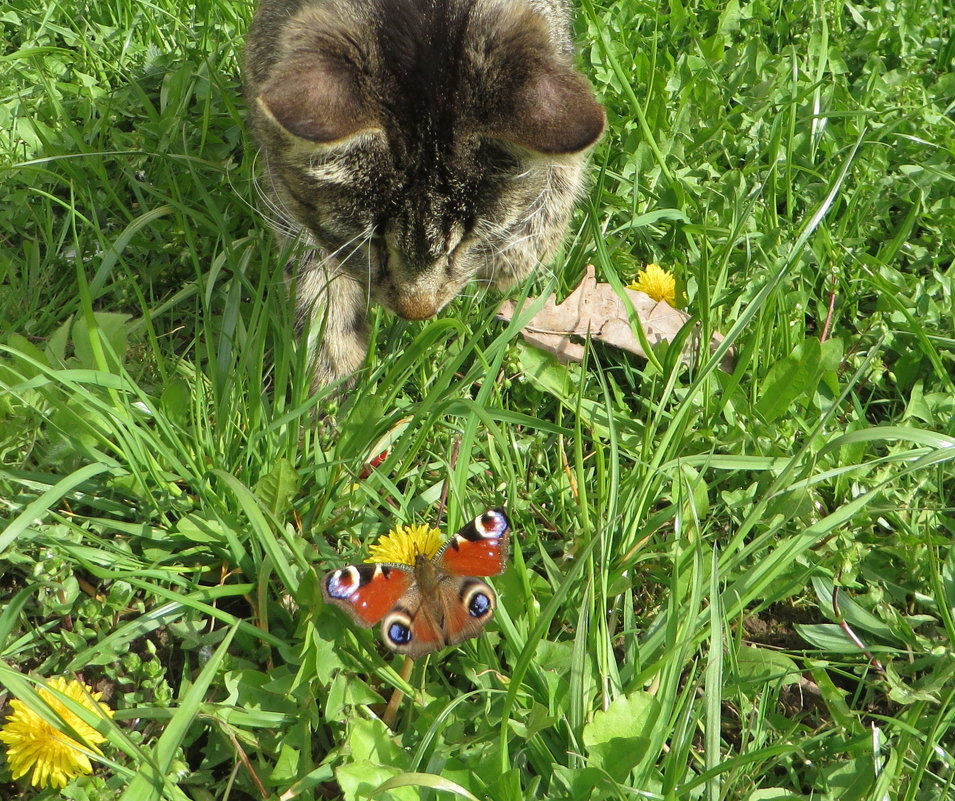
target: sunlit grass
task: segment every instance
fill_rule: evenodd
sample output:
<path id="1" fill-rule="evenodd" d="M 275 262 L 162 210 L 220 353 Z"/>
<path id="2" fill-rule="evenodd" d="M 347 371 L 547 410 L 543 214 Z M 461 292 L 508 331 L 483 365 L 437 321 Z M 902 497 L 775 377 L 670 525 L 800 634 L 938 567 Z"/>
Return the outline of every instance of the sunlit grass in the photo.
<path id="1" fill-rule="evenodd" d="M 0 14 L 6 39 L 0 81 L 0 624 L 0 684 L 29 704 L 39 704 L 23 674 L 72 675 L 107 693 L 116 715 L 94 775 L 74 780 L 74 798 L 360 798 L 387 782 L 379 797 L 762 799 L 773 798 L 944 799 L 952 794 L 955 563 L 951 483 L 955 444 L 951 66 L 954 54 L 947 9 L 904 2 L 893 10 L 813 4 L 690 6 L 583 0 L 576 21 L 583 65 L 608 109 L 609 131 L 594 153 L 592 183 L 558 259 L 514 294 L 569 293 L 588 263 L 625 283 L 651 261 L 674 271 L 688 311 L 737 350 L 735 373 L 720 372 L 718 355 L 686 369 L 674 349 L 648 364 L 598 345 L 581 365 L 561 366 L 521 342 L 519 324 L 496 320 L 494 296 L 470 292 L 436 320 L 410 324 L 376 312 L 371 355 L 352 392 L 312 394 L 283 272 L 286 259 L 256 208 L 252 154 L 243 129 L 239 51 L 252 7 L 243 4 L 11 3 Z M 506 506 L 515 528 L 510 570 L 493 580 L 501 605 L 484 636 L 404 671 L 367 632 L 321 604 L 320 575 L 368 556 L 368 546 L 392 526 L 423 523 L 451 532 L 487 506 Z M 405 691 L 391 732 L 381 719 L 395 689 Z"/>

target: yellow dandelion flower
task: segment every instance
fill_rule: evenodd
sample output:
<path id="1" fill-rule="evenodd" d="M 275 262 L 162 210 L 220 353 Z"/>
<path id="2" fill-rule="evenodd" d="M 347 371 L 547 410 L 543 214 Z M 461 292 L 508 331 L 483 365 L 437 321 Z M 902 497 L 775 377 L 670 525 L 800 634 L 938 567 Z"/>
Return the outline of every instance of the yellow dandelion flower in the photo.
<path id="1" fill-rule="evenodd" d="M 82 749 L 98 754 L 103 753 L 98 747 L 106 738 L 82 720 L 46 688 L 40 688 L 38 694 L 56 715 L 61 719 L 80 737 L 79 741 L 49 723 L 20 700 L 11 700 L 12 713 L 0 729 L 0 741 L 6 744 L 7 757 L 13 779 L 18 779 L 32 769 L 31 784 L 37 787 L 61 788 L 78 775 L 92 773 L 92 767 L 89 759 Z M 90 710 L 111 718 L 114 712 L 99 700 L 101 693 L 91 693 L 90 688 L 79 681 L 56 677 L 47 684 Z"/>
<path id="2" fill-rule="evenodd" d="M 639 271 L 634 281 L 626 288 L 644 292 L 657 302 L 664 301 L 670 305 L 675 306 L 676 285 L 674 275 L 656 264 L 652 263 L 646 265 L 645 269 Z"/>
<path id="3" fill-rule="evenodd" d="M 426 525 L 405 525 L 391 530 L 376 543 L 370 547 L 370 555 L 365 561 L 369 563 L 393 563 L 414 566 L 417 555 L 422 554 L 431 559 L 441 546 L 443 538 L 440 530 Z"/>

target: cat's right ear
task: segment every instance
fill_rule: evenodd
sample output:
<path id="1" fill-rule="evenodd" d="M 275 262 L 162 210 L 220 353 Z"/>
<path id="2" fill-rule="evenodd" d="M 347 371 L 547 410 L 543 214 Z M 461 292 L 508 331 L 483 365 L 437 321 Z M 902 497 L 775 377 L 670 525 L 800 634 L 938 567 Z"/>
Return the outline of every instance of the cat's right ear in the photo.
<path id="1" fill-rule="evenodd" d="M 374 126 L 374 121 L 367 107 L 363 102 L 353 74 L 346 65 L 320 61 L 313 58 L 308 64 L 285 63 L 267 80 L 256 100 L 261 111 L 283 129 L 296 137 L 319 144 L 332 144 Z"/>

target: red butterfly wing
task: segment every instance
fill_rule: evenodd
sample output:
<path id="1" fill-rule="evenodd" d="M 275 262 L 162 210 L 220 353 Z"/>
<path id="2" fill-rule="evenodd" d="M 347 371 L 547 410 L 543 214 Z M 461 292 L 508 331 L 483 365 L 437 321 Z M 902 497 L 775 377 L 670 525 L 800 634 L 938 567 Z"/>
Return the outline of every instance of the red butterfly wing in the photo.
<path id="1" fill-rule="evenodd" d="M 505 570 L 509 549 L 509 537 L 510 525 L 503 509 L 493 509 L 485 512 L 466 525 L 442 547 L 434 559 L 438 571 L 460 576 L 491 576 L 499 574 Z"/>
<path id="2" fill-rule="evenodd" d="M 322 580 L 322 589 L 325 600 L 338 606 L 347 612 L 359 626 L 370 627 L 378 622 L 395 607 L 401 597 L 413 583 L 413 573 L 410 568 L 393 565 L 371 564 L 349 566 L 329 573 Z"/>

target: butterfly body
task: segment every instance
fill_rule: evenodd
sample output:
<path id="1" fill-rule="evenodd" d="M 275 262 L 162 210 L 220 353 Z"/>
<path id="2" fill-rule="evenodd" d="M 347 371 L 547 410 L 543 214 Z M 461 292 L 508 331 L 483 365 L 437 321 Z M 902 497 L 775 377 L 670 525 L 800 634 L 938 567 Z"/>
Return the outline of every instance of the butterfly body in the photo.
<path id="1" fill-rule="evenodd" d="M 324 599 L 345 611 L 357 625 L 368 627 L 380 623 L 382 638 L 390 649 L 417 658 L 479 635 L 493 616 L 497 598 L 492 588 L 478 577 L 497 575 L 504 571 L 509 548 L 509 523 L 502 509 L 491 509 L 480 515 L 459 531 L 431 558 L 418 553 L 413 566 L 392 563 L 352 565 L 329 573 L 321 580 Z"/>

